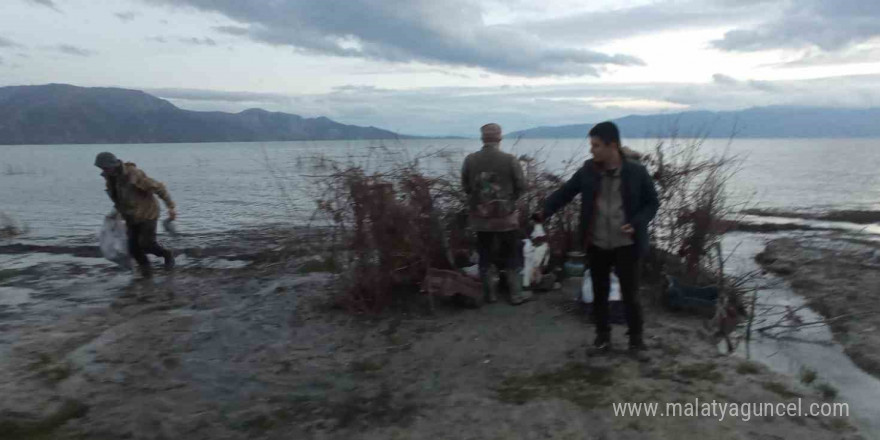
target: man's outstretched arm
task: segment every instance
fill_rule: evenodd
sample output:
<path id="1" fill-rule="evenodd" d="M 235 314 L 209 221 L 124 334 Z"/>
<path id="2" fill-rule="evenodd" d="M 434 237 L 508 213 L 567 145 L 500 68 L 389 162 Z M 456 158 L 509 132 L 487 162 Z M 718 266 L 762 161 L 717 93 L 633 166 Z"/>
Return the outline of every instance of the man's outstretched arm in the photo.
<path id="1" fill-rule="evenodd" d="M 548 219 L 557 212 L 568 204 L 575 196 L 581 192 L 583 175 L 583 168 L 581 168 L 560 188 L 550 195 L 545 201 L 543 210 L 539 214 L 540 220 L 544 220 Z"/>

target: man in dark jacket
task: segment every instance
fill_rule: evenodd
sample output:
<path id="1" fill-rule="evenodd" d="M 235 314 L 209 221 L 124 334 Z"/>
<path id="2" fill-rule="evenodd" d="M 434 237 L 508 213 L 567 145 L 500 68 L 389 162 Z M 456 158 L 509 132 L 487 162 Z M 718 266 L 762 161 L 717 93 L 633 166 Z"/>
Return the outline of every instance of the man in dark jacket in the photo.
<path id="1" fill-rule="evenodd" d="M 521 304 L 531 298 L 530 294 L 522 290 L 521 268 L 519 262 L 519 225 L 516 202 L 525 189 L 525 183 L 522 169 L 516 157 L 500 150 L 502 131 L 499 125 L 494 123 L 481 126 L 482 149 L 467 156 L 462 167 L 462 187 L 468 196 L 469 210 L 469 227 L 478 234 L 479 269 L 483 290 L 484 298 L 488 303 L 497 301 L 494 265 L 497 270 L 503 270 L 510 293 L 510 302 L 514 305 Z"/>
<path id="2" fill-rule="evenodd" d="M 163 257 L 166 269 L 174 268 L 175 261 L 172 251 L 159 245 L 156 239 L 157 226 L 160 210 L 155 195 L 164 201 L 169 210 L 168 219 L 173 221 L 176 217 L 175 205 L 164 184 L 149 177 L 133 163 L 125 163 L 108 151 L 96 155 L 95 166 L 101 169 L 106 185 L 106 190 L 117 211 L 126 220 L 129 253 L 137 262 L 144 278 L 149 278 L 152 273 L 147 253 Z"/>
<path id="3" fill-rule="evenodd" d="M 594 315 L 597 333 L 594 346 L 602 351 L 610 348 L 609 304 L 610 272 L 613 267 L 619 280 L 629 329 L 629 348 L 635 350 L 644 349 L 642 334 L 642 315 L 638 298 L 640 261 L 649 249 L 648 225 L 658 210 L 659 202 L 652 178 L 644 166 L 635 162 L 627 161 L 622 151 L 619 130 L 613 122 L 602 122 L 589 132 L 592 157 L 559 189 L 546 200 L 543 211 L 532 216 L 537 221 L 542 221 L 560 210 L 578 194 L 582 196 L 581 225 L 582 239 L 588 254 L 594 299 Z"/>

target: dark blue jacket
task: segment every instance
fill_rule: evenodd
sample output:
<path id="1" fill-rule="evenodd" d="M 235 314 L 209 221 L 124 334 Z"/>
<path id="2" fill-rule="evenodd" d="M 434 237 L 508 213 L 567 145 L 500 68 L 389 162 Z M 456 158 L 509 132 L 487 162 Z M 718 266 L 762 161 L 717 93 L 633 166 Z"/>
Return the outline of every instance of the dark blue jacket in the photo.
<path id="1" fill-rule="evenodd" d="M 635 230 L 634 241 L 640 256 L 644 256 L 648 251 L 650 244 L 648 233 L 648 225 L 659 209 L 659 201 L 653 180 L 644 166 L 633 161 L 624 161 L 621 170 L 621 188 L 625 219 Z M 565 206 L 578 194 L 582 194 L 582 204 L 580 222 L 581 242 L 587 244 L 596 212 L 596 199 L 601 183 L 601 172 L 591 158 L 559 189 L 549 196 L 545 202 L 543 213 L 546 220 Z"/>

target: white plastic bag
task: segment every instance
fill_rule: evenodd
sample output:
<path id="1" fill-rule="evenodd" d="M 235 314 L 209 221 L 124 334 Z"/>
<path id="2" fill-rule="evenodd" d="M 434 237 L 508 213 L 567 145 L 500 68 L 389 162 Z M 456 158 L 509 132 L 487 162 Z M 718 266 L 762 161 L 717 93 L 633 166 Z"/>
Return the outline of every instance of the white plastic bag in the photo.
<path id="1" fill-rule="evenodd" d="M 477 265 L 471 265 L 473 266 L 466 267 L 462 269 L 462 270 L 465 275 L 470 277 L 474 279 L 480 279 L 479 270 L 479 266 Z"/>
<path id="2" fill-rule="evenodd" d="M 587 269 L 584 274 L 580 301 L 587 303 L 593 303 L 594 298 L 593 293 L 590 269 Z M 613 271 L 610 275 L 611 279 L 609 294 L 609 301 L 621 301 L 619 281 L 615 273 Z"/>
<path id="3" fill-rule="evenodd" d="M 549 250 L 549 245 L 545 243 L 535 246 L 532 240 L 547 236 L 541 224 L 536 224 L 530 238 L 524 240 L 523 251 L 524 262 L 523 277 L 523 286 L 527 287 L 531 287 L 533 283 L 537 284 L 541 280 L 542 274 L 542 268 L 548 264 L 550 255 Z"/>
<path id="4" fill-rule="evenodd" d="M 131 268 L 130 257 L 128 251 L 126 224 L 122 217 L 115 210 L 106 216 L 102 227 L 98 236 L 101 253 L 107 259 L 125 268 Z"/>

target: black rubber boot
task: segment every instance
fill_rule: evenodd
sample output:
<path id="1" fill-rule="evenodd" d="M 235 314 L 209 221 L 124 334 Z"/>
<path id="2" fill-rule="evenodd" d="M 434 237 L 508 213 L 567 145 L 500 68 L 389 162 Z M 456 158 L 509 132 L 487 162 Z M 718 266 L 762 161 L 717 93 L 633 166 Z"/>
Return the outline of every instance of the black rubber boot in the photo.
<path id="1" fill-rule="evenodd" d="M 593 345 L 594 349 L 601 351 L 611 351 L 611 341 L 610 334 L 601 333 L 596 335 Z"/>
<path id="2" fill-rule="evenodd" d="M 513 305 L 519 305 L 524 303 L 533 299 L 533 295 L 531 291 L 524 291 L 522 288 L 522 278 L 521 271 L 509 269 L 505 271 L 505 279 L 508 286 L 510 297 L 510 303 Z"/>
<path id="3" fill-rule="evenodd" d="M 641 335 L 630 335 L 629 340 L 629 350 L 635 352 L 648 350 L 646 346 Z"/>
<path id="4" fill-rule="evenodd" d="M 483 294 L 483 299 L 485 303 L 489 304 L 497 302 L 498 298 L 497 296 L 498 284 L 497 272 L 492 267 L 488 270 L 480 273 L 480 276 Z"/>
<path id="5" fill-rule="evenodd" d="M 175 265 L 175 259 L 173 251 L 169 249 L 165 249 L 163 253 L 164 263 L 164 267 L 166 270 L 170 270 L 174 269 Z"/>
<path id="6" fill-rule="evenodd" d="M 152 268 L 149 264 L 139 265 L 139 270 L 143 279 L 151 279 L 152 277 Z"/>

